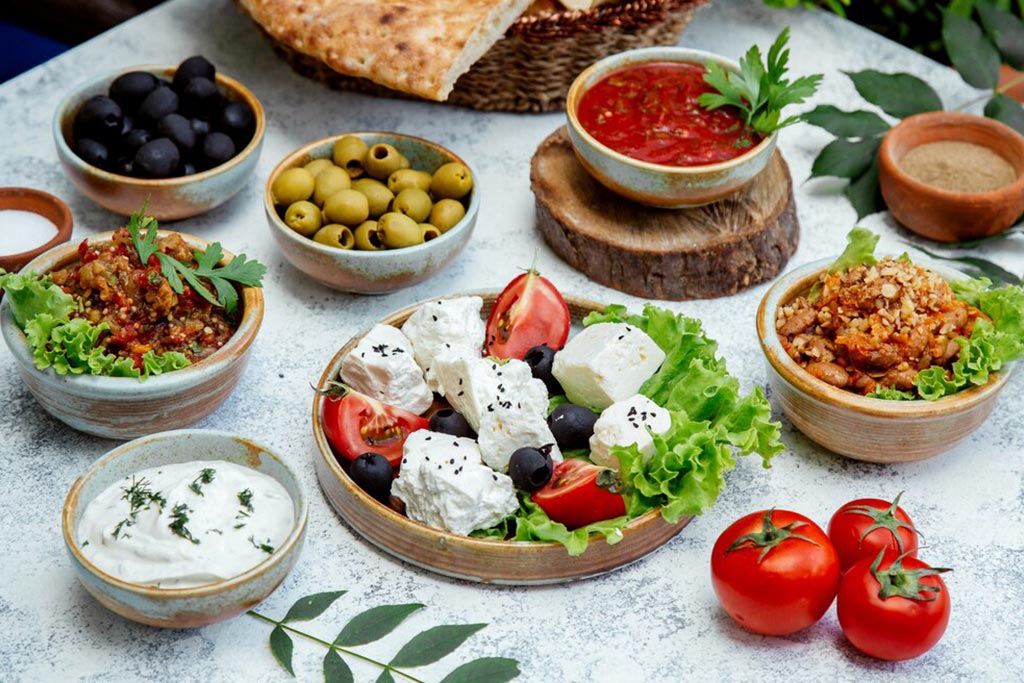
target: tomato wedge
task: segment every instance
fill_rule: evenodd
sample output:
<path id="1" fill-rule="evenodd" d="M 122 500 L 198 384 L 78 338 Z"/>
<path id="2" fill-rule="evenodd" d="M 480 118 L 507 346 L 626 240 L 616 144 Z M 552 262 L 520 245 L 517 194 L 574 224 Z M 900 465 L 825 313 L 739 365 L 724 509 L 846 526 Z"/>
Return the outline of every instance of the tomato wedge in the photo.
<path id="1" fill-rule="evenodd" d="M 513 358 L 522 360 L 529 349 L 545 344 L 556 351 L 563 347 L 568 337 L 570 325 L 570 316 L 566 302 L 555 286 L 533 268 L 512 280 L 499 295 L 487 321 L 484 348 L 485 355 L 508 359 Z"/>
<path id="2" fill-rule="evenodd" d="M 598 484 L 598 478 L 604 473 L 614 474 L 611 470 L 594 465 L 579 459 L 568 459 L 555 465 L 550 481 L 530 497 L 553 520 L 573 529 L 595 522 L 623 516 L 626 512 L 623 496 Z M 602 478 L 611 478 L 607 474 Z"/>
<path id="3" fill-rule="evenodd" d="M 383 455 L 393 467 L 399 467 L 403 454 L 403 446 L 409 434 L 428 427 L 428 420 L 408 411 L 385 404 L 358 392 L 337 385 L 326 391 L 322 411 L 322 422 L 325 435 L 336 455 L 350 461 L 367 452 L 374 452 Z"/>

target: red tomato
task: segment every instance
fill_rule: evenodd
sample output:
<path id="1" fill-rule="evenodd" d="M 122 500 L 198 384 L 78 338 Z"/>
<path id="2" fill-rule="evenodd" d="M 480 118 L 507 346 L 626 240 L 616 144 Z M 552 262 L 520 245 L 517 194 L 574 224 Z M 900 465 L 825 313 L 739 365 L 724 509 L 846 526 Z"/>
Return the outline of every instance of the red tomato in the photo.
<path id="1" fill-rule="evenodd" d="M 522 360 L 529 349 L 544 344 L 557 351 L 563 347 L 568 337 L 570 322 L 568 307 L 562 295 L 551 282 L 532 269 L 511 281 L 499 295 L 487 321 L 484 348 L 484 354 L 501 358 L 514 358 Z"/>
<path id="2" fill-rule="evenodd" d="M 713 548 L 711 562 L 712 584 L 717 597 L 728 614 L 741 625 L 754 632 L 769 635 L 784 635 L 799 631 L 817 622 L 828 609 L 836 595 L 840 577 L 838 557 L 825 532 L 807 517 L 791 511 L 767 510 L 750 514 L 733 523 L 720 535 Z"/>
<path id="3" fill-rule="evenodd" d="M 917 531 L 906 512 L 898 506 L 902 492 L 891 502 L 879 499 L 857 499 L 842 506 L 832 517 L 828 526 L 828 534 L 838 554 L 841 566 L 844 571 L 864 557 L 874 558 L 881 549 L 892 550 L 894 556 L 904 554 L 910 557 L 917 557 Z"/>
<path id="4" fill-rule="evenodd" d="M 345 388 L 332 395 L 333 389 L 329 389 L 323 404 L 322 415 L 324 433 L 336 454 L 348 460 L 353 460 L 363 453 L 376 452 L 388 459 L 393 468 L 401 463 L 404 444 L 410 432 L 428 428 L 428 420 L 408 411 L 388 405 L 357 392 Z"/>
<path id="5" fill-rule="evenodd" d="M 950 613 L 950 601 L 947 589 L 939 574 L 950 570 L 932 568 L 917 558 L 894 556 L 883 549 L 873 558 L 864 558 L 853 565 L 842 578 L 837 601 L 838 619 L 845 635 L 855 647 L 869 656 L 892 661 L 908 659 L 924 654 L 940 640 L 948 624 Z"/>
<path id="6" fill-rule="evenodd" d="M 533 493 L 531 498 L 553 520 L 563 524 L 571 530 L 595 522 L 619 517 L 627 513 L 623 496 L 597 484 L 597 480 L 602 473 L 612 471 L 578 459 L 568 459 L 555 465 L 550 481 L 542 488 Z"/>

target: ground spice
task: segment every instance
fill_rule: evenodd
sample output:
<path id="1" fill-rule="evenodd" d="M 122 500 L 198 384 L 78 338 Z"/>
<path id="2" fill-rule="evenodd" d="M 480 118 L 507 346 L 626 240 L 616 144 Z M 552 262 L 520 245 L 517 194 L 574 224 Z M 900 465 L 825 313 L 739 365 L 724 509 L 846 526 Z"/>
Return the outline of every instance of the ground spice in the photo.
<path id="1" fill-rule="evenodd" d="M 941 141 L 924 144 L 916 147 L 903 156 L 900 166 L 908 175 L 923 183 L 945 190 L 956 192 L 984 192 L 998 189 L 1014 182 L 1019 177 L 1014 167 L 997 153 L 981 145 L 957 141 Z"/>

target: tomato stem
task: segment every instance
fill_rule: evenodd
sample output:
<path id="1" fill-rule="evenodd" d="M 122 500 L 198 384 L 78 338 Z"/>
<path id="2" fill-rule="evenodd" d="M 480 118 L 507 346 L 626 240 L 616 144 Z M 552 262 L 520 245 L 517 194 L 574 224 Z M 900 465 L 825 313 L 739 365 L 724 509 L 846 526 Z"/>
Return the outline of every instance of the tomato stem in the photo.
<path id="1" fill-rule="evenodd" d="M 772 520 L 773 508 L 765 511 L 761 532 L 748 534 L 739 537 L 726 549 L 725 554 L 745 548 L 763 548 L 756 563 L 760 563 L 771 549 L 789 539 L 801 540 L 817 546 L 820 544 L 810 538 L 794 531 L 808 524 L 803 521 L 795 521 L 783 527 L 776 527 Z"/>
<path id="2" fill-rule="evenodd" d="M 936 600 L 941 591 L 941 587 L 921 583 L 922 578 L 952 571 L 950 568 L 924 568 L 909 570 L 903 568 L 902 563 L 910 551 L 901 554 L 892 561 L 887 569 L 881 571 L 880 566 L 886 549 L 882 548 L 878 553 L 870 568 L 871 573 L 880 585 L 878 596 L 883 601 L 891 597 L 897 596 L 921 602 L 930 602 Z"/>
<path id="3" fill-rule="evenodd" d="M 844 513 L 863 515 L 873 520 L 872 524 L 865 529 L 858 539 L 858 547 L 860 547 L 867 535 L 878 529 L 885 529 L 889 531 L 895 540 L 899 552 L 904 553 L 905 549 L 903 540 L 899 533 L 899 529 L 906 529 L 924 540 L 923 535 L 912 525 L 902 521 L 896 517 L 899 502 L 904 492 L 902 490 L 895 498 L 887 509 L 883 510 L 867 505 L 858 505 L 845 508 Z"/>

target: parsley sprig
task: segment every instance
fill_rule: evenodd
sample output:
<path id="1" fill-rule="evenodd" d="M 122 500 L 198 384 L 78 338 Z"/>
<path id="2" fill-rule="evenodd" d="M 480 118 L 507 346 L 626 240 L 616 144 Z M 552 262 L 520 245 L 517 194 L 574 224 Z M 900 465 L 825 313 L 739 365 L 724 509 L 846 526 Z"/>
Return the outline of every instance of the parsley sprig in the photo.
<path id="1" fill-rule="evenodd" d="M 802 103 L 815 93 L 823 77 L 820 73 L 801 77 L 791 81 L 785 78 L 790 51 L 785 47 L 789 38 L 789 28 L 781 32 L 768 52 L 766 65 L 757 45 L 752 46 L 739 61 L 740 69 L 739 73 L 730 72 L 714 62 L 707 62 L 704 81 L 718 91 L 706 93 L 699 97 L 698 103 L 710 110 L 725 106 L 732 106 L 739 110 L 747 125 L 756 132 L 763 135 L 769 135 L 780 129 L 801 121 L 803 117 L 799 115 L 782 118 L 782 109 L 789 105 Z"/>
<path id="2" fill-rule="evenodd" d="M 224 265 L 218 265 L 224 255 L 220 242 L 214 242 L 204 251 L 194 251 L 196 266 L 190 267 L 171 256 L 160 251 L 157 243 L 158 225 L 156 219 L 144 215 L 144 208 L 132 215 L 127 227 L 142 264 L 147 265 L 152 255 L 157 258 L 164 276 L 174 292 L 181 294 L 184 290 L 183 279 L 201 296 L 213 305 L 224 308 L 228 314 L 237 309 L 238 295 L 233 282 L 245 286 L 260 287 L 267 267 L 257 261 L 248 259 L 244 254 L 240 254 Z M 200 277 L 211 283 L 216 293 L 212 293 Z"/>

